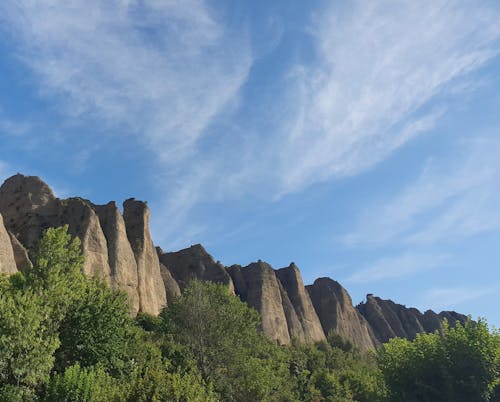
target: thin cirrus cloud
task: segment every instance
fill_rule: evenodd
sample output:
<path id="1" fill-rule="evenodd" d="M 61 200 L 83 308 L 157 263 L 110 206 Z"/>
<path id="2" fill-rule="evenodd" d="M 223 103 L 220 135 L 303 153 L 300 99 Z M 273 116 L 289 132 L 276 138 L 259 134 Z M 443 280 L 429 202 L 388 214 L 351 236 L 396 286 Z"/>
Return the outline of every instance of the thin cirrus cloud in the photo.
<path id="1" fill-rule="evenodd" d="M 460 240 L 479 234 L 500 229 L 500 213 L 497 206 L 500 201 L 500 192 L 496 190 L 500 177 L 500 166 L 497 161 L 500 150 L 500 141 L 490 138 L 481 139 L 462 141 L 456 149 L 450 151 L 451 156 L 430 160 L 417 179 L 410 183 L 403 189 L 390 198 L 386 198 L 366 207 L 359 215 L 357 228 L 342 239 L 349 246 L 384 246 L 397 244 L 405 246 L 426 246 L 445 243 L 451 241 Z"/>
<path id="2" fill-rule="evenodd" d="M 213 119 L 227 103 L 232 101 L 246 79 L 252 60 L 245 33 L 227 33 L 202 0 L 176 1 L 81 1 L 55 2 L 48 0 L 5 1 L 0 6 L 0 18 L 9 35 L 19 46 L 19 56 L 36 74 L 41 92 L 46 96 L 56 96 L 66 115 L 78 118 L 90 117 L 123 133 L 130 133 L 141 137 L 161 160 L 167 163 L 181 159 L 192 151 L 193 145 Z"/>
<path id="3" fill-rule="evenodd" d="M 498 23 L 500 11 L 497 7 L 478 6 L 466 1 L 451 2 L 442 0 L 409 2 L 385 1 L 370 2 L 358 1 L 344 7 L 336 3 L 314 20 L 312 31 L 317 57 L 315 62 L 294 66 L 289 79 L 297 84 L 287 97 L 294 100 L 288 107 L 292 111 L 281 143 L 281 193 L 289 193 L 305 187 L 312 183 L 340 176 L 352 175 L 367 169 L 419 134 L 432 128 L 442 113 L 440 106 L 425 113 L 421 111 L 440 95 L 446 94 L 463 85 L 462 79 L 483 66 L 499 52 L 500 27 Z"/>
<path id="4" fill-rule="evenodd" d="M 442 254 L 407 252 L 397 256 L 383 258 L 374 262 L 367 267 L 354 273 L 346 279 L 346 283 L 357 284 L 364 284 L 389 279 L 393 280 L 406 278 L 430 270 L 437 268 L 447 261 L 449 256 Z"/>
<path id="5" fill-rule="evenodd" d="M 427 306 L 431 306 L 435 309 L 445 309 L 454 308 L 462 304 L 496 293 L 498 289 L 491 286 L 479 287 L 474 288 L 466 287 L 438 288 L 434 288 L 425 292 L 423 296 L 423 301 Z"/>
<path id="6" fill-rule="evenodd" d="M 378 1 L 349 3 L 345 8 L 336 3 L 314 18 L 310 34 L 314 57 L 306 62 L 292 62 L 282 80 L 282 92 L 262 100 L 276 116 L 274 129 L 264 135 L 255 135 L 238 149 L 227 149 L 225 155 L 238 155 L 239 159 L 228 164 L 217 155 L 209 155 L 203 181 L 193 171 L 187 174 L 179 193 L 193 195 L 189 204 L 170 201 L 182 206 L 184 215 L 206 192 L 202 188 L 221 189 L 213 192 L 223 199 L 259 190 L 269 199 L 278 200 L 286 194 L 300 192 L 314 183 L 356 174 L 368 169 L 417 136 L 434 128 L 445 111 L 445 106 L 436 100 L 441 96 L 462 96 L 461 91 L 475 87 L 473 73 L 488 63 L 499 51 L 500 28 L 497 23 L 500 10 L 494 7 L 478 7 L 468 2 L 427 1 L 415 2 Z M 166 208 L 165 214 L 179 219 L 178 209 Z"/>
<path id="7" fill-rule="evenodd" d="M 249 36 L 245 30 L 235 32 L 219 21 L 216 8 L 201 0 L 177 1 L 85 1 L 55 2 L 48 0 L 6 0 L 0 6 L 0 20 L 10 36 L 19 46 L 19 56 L 36 74 L 42 94 L 58 99 L 66 114 L 85 121 L 88 116 L 118 132 L 138 136 L 147 144 L 160 170 L 157 175 L 164 196 L 157 203 L 162 216 L 156 219 L 164 237 L 179 236 L 179 229 L 195 234 L 204 228 L 189 221 L 189 211 L 201 201 L 223 200 L 264 192 L 269 201 L 302 190 L 315 183 L 355 174 L 369 168 L 412 139 L 437 125 L 444 109 L 436 100 L 445 93 L 451 96 L 499 51 L 500 10 L 492 4 L 479 6 L 467 1 L 428 0 L 415 2 L 386 1 L 333 3 L 325 6 L 310 18 L 306 41 L 313 46 L 307 61 L 291 55 L 285 74 L 276 77 L 276 89 L 262 92 L 262 98 L 247 97 L 242 89 L 252 73 L 253 58 Z M 268 105 L 271 130 L 262 130 L 260 117 L 246 122 L 232 121 L 229 126 L 246 127 L 237 135 L 227 134 L 217 137 L 218 146 L 204 148 L 202 141 L 210 133 L 208 129 L 224 111 L 256 104 Z"/>

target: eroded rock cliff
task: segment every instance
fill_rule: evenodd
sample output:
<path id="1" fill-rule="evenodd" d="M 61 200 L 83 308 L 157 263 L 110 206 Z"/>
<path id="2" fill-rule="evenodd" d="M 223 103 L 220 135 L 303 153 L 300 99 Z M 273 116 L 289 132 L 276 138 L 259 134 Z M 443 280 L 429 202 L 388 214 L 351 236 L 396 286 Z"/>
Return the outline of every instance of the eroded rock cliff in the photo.
<path id="1" fill-rule="evenodd" d="M 225 267 L 219 262 L 215 262 L 213 258 L 200 244 L 196 244 L 176 252 L 163 253 L 161 249 L 158 250 L 159 257 L 161 262 L 170 272 L 182 291 L 190 280 L 195 279 L 220 283 L 228 286 L 231 293 L 234 293 L 234 287 L 233 282 Z"/>
<path id="2" fill-rule="evenodd" d="M 357 306 L 357 310 L 363 315 L 370 325 L 375 336 L 379 342 L 383 343 L 394 337 L 400 337 L 410 339 L 414 339 L 417 333 L 426 332 L 431 332 L 442 328 L 442 321 L 446 318 L 451 326 L 455 325 L 457 321 L 464 323 L 468 317 L 457 313 L 445 311 L 437 314 L 430 310 L 427 311 L 423 314 L 418 310 L 414 308 L 409 308 L 403 305 L 368 294 L 366 302 L 362 303 Z"/>
<path id="3" fill-rule="evenodd" d="M 270 338 L 280 344 L 290 344 L 290 336 L 287 321 L 283 305 L 281 285 L 277 278 L 273 269 L 269 264 L 261 261 L 243 267 L 235 265 L 228 268 L 228 271 L 233 279 L 235 286 L 235 290 L 242 300 L 246 302 L 260 313 L 262 329 Z"/>
<path id="4" fill-rule="evenodd" d="M 10 237 L 3 223 L 3 219 L 0 213 L 0 273 L 8 274 L 12 274 L 17 272 L 17 268 L 13 249 L 11 243 Z"/>
<path id="5" fill-rule="evenodd" d="M 132 199 L 127 199 L 123 205 L 123 213 L 126 229 L 127 236 L 134 254 L 137 265 L 138 291 L 139 297 L 139 307 L 140 311 L 152 314 L 158 314 L 167 303 L 165 288 L 160 270 L 160 264 L 158 256 L 150 234 L 149 227 L 150 211 L 146 203 Z"/>
<path id="6" fill-rule="evenodd" d="M 319 319 L 310 297 L 303 283 L 299 269 L 293 262 L 289 266 L 275 271 L 277 277 L 281 283 L 289 298 L 298 320 L 302 334 L 298 336 L 299 339 L 308 343 L 320 341 L 325 339 L 325 334 L 323 330 Z M 289 329 L 293 325 L 289 323 Z M 292 329 L 290 333 L 292 336 Z"/>
<path id="7" fill-rule="evenodd" d="M 102 206 L 81 198 L 58 199 L 45 183 L 37 177 L 17 175 L 6 180 L 0 188 L 0 273 L 10 274 L 32 268 L 31 257 L 45 228 L 67 224 L 72 235 L 80 237 L 85 258 L 84 272 L 88 275 L 100 277 L 115 288 L 124 290 L 128 296 L 132 316 L 140 311 L 157 315 L 163 307 L 177 299 L 190 280 L 199 279 L 223 284 L 260 313 L 262 331 L 279 344 L 288 344 L 293 340 L 308 343 L 324 340 L 329 331 L 333 331 L 351 342 L 361 350 L 367 350 L 396 336 L 413 339 L 418 332 L 441 330 L 444 318 L 452 325 L 465 321 L 466 317 L 455 312 L 447 311 L 438 314 L 429 309 L 425 313 L 371 295 L 367 295 L 367 301 L 354 308 L 349 294 L 339 283 L 329 278 L 318 278 L 313 285 L 304 286 L 299 269 L 294 264 L 276 271 L 267 263 L 259 261 L 244 267 L 237 265 L 226 268 L 198 244 L 179 251 L 166 253 L 154 246 L 149 229 L 150 212 L 146 203 L 129 198 L 123 205 L 123 216 L 114 201 Z"/>
<path id="8" fill-rule="evenodd" d="M 313 284 L 306 287 L 311 297 L 312 302 L 321 322 L 324 333 L 327 334 L 332 331 L 338 334 L 362 350 L 367 350 L 372 349 L 376 346 L 377 342 L 368 323 L 352 304 L 352 299 L 346 290 L 337 282 L 329 278 L 318 278 Z"/>
<path id="9" fill-rule="evenodd" d="M 110 202 L 105 205 L 93 205 L 96 211 L 105 237 L 107 242 L 108 260 L 111 271 L 111 280 L 114 288 L 123 290 L 127 293 L 132 315 L 136 315 L 140 307 L 140 303 L 138 289 L 138 269 L 134 253 L 128 239 L 124 220 L 115 202 Z"/>

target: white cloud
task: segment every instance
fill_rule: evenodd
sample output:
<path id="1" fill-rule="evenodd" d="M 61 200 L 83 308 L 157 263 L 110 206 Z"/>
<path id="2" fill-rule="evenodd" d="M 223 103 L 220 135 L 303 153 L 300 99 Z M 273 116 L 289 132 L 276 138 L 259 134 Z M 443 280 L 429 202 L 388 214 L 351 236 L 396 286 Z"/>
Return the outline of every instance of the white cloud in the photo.
<path id="1" fill-rule="evenodd" d="M 386 257 L 378 260 L 366 267 L 354 273 L 345 280 L 347 283 L 368 283 L 383 280 L 404 278 L 430 270 L 441 266 L 449 257 L 442 254 L 422 254 L 411 252 L 406 253 L 393 257 Z"/>
<path id="2" fill-rule="evenodd" d="M 21 137 L 26 135 L 32 128 L 31 124 L 27 122 L 20 122 L 5 118 L 0 118 L 0 135 L 4 136 L 8 136 Z"/>
<path id="3" fill-rule="evenodd" d="M 368 168 L 414 137 L 432 127 L 443 110 L 439 108 L 427 113 L 418 111 L 439 95 L 449 92 L 460 83 L 459 79 L 480 68 L 499 51 L 500 27 L 498 23 L 500 10 L 463 1 L 454 2 L 429 0 L 409 2 L 387 1 L 368 2 L 359 0 L 344 8 L 337 2 L 315 19 L 312 31 L 315 39 L 318 57 L 315 63 L 295 67 L 289 83 L 296 82 L 295 89 L 288 95 L 291 121 L 285 129 L 286 134 L 279 145 L 282 193 L 292 192 L 316 182 L 335 177 L 355 174 Z"/>
<path id="4" fill-rule="evenodd" d="M 491 287 L 485 287 L 471 288 L 467 287 L 447 288 L 436 288 L 428 290 L 423 296 L 423 301 L 425 305 L 430 306 L 434 309 L 438 310 L 454 308 L 466 302 L 478 299 L 496 292 L 498 289 Z"/>
<path id="5" fill-rule="evenodd" d="M 498 208 L 500 194 L 497 190 L 497 184 L 500 179 L 500 166 L 497 161 L 500 150 L 500 141 L 491 139 L 462 141 L 459 152 L 451 150 L 451 158 L 431 160 L 418 178 L 393 197 L 381 201 L 376 204 L 368 205 L 358 218 L 358 226 L 354 231 L 343 238 L 348 245 L 391 245 L 395 244 L 418 245 L 431 245 L 452 240 L 466 238 L 480 233 L 500 229 L 500 212 Z"/>
<path id="6" fill-rule="evenodd" d="M 246 78 L 252 61 L 245 34 L 227 33 L 203 0 L 175 1 L 101 1 L 97 0 L 57 2 L 50 0 L 23 0 L 1 2 L 0 13 L 4 28 L 10 30 L 11 37 L 20 43 L 20 56 L 36 73 L 40 80 L 42 93 L 58 96 L 61 100 L 59 106 L 72 116 L 98 118 L 99 123 L 109 125 L 122 134 L 130 133 L 141 136 L 164 161 L 180 160 L 186 154 L 192 151 L 193 145 L 213 119 L 227 103 L 232 101 Z"/>
<path id="7" fill-rule="evenodd" d="M 463 79 L 486 64 L 498 51 L 500 10 L 463 1 L 427 0 L 415 2 L 388 1 L 332 3 L 313 19 L 310 31 L 313 48 L 307 63 L 294 61 L 285 77 L 277 77 L 275 87 L 263 91 L 260 99 L 241 98 L 241 89 L 249 75 L 253 60 L 247 32 L 230 32 L 203 0 L 98 1 L 8 0 L 0 4 L 0 22 L 19 45 L 21 58 L 38 74 L 42 93 L 62 100 L 59 104 L 67 114 L 79 118 L 92 118 L 120 133 L 141 136 L 159 163 L 158 190 L 165 194 L 164 199 L 156 202 L 158 232 L 173 241 L 185 227 L 188 233 L 198 233 L 200 226 L 187 224 L 190 209 L 202 201 L 223 200 L 258 194 L 268 199 L 276 199 L 288 193 L 298 192 L 314 183 L 357 173 L 370 167 L 413 138 L 435 126 L 445 108 L 432 102 L 442 94 L 453 94 L 463 86 Z M 217 144 L 205 149 L 199 140 L 211 134 L 207 129 L 222 113 L 239 105 L 237 104 L 266 104 L 269 116 L 254 116 L 241 127 L 231 121 L 227 134 L 217 132 Z M 261 120 L 268 117 L 276 119 L 261 126 Z"/>

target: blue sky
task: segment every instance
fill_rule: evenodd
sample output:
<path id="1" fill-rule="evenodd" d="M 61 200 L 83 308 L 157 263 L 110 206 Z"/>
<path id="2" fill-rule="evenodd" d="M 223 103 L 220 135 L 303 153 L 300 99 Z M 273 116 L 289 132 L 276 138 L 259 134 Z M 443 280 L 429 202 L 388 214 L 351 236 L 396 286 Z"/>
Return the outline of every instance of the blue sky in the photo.
<path id="1" fill-rule="evenodd" d="M 101 203 L 133 197 L 149 201 L 154 240 L 166 250 L 175 250 L 199 242 L 225 264 L 246 264 L 260 258 L 279 268 L 293 261 L 301 268 L 305 282 L 328 275 L 344 284 L 357 304 L 368 292 L 422 309 L 454 309 L 500 326 L 500 313 L 497 308 L 500 287 L 500 6 L 497 1 L 291 1 L 120 0 L 103 1 L 3 0 L 0 5 L 0 180 L 16 172 L 42 176 L 60 197 L 79 195 Z"/>

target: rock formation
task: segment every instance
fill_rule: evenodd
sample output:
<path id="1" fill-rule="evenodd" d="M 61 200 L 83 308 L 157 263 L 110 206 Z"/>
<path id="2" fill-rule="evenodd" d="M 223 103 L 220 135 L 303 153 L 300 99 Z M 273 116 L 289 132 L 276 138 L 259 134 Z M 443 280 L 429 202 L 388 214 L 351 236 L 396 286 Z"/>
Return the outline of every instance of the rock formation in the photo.
<path id="1" fill-rule="evenodd" d="M 351 298 L 345 289 L 337 282 L 329 278 L 320 278 L 315 280 L 314 284 L 306 287 L 319 318 L 325 334 L 333 331 L 362 350 L 366 350 L 373 349 L 378 342 L 376 341 L 369 324 L 361 314 L 353 306 Z"/>
<path id="2" fill-rule="evenodd" d="M 174 302 L 181 294 L 181 290 L 178 284 L 167 267 L 160 262 L 160 269 L 161 275 L 164 285 L 166 294 L 167 304 L 168 305 Z"/>
<path id="3" fill-rule="evenodd" d="M 290 335 L 299 339 L 307 343 L 315 342 L 325 340 L 325 333 L 323 330 L 319 319 L 308 292 L 304 286 L 300 272 L 295 264 L 291 263 L 289 267 L 283 268 L 275 271 L 277 277 L 281 283 L 290 301 L 300 326 L 298 331 L 292 330 L 293 326 L 292 321 L 288 323 Z M 293 334 L 297 332 L 297 335 Z"/>
<path id="4" fill-rule="evenodd" d="M 156 315 L 166 303 L 165 290 L 160 272 L 159 263 L 149 232 L 149 211 L 143 202 L 129 201 L 128 213 L 130 229 L 125 227 L 125 222 L 114 202 L 100 207 L 83 198 L 58 199 L 45 183 L 37 177 L 18 174 L 6 180 L 0 188 L 0 214 L 4 215 L 5 225 L 9 232 L 11 247 L 18 269 L 24 269 L 32 266 L 30 259 L 44 230 L 50 227 L 55 227 L 67 224 L 69 233 L 80 238 L 85 259 L 83 270 L 86 275 L 99 277 L 116 288 L 124 290 L 129 297 L 132 316 L 140 310 Z M 133 251 L 131 243 L 136 247 Z"/>
<path id="5" fill-rule="evenodd" d="M 459 322 L 464 323 L 468 317 L 454 312 L 442 312 L 437 314 L 430 310 L 426 311 L 423 315 L 419 310 L 398 304 L 390 300 L 385 300 L 368 293 L 366 302 L 357 306 L 358 311 L 363 315 L 370 325 L 375 336 L 379 342 L 383 343 L 394 337 L 400 337 L 410 339 L 414 339 L 417 333 L 426 332 L 431 332 L 442 328 L 441 323 L 446 318 L 452 326 Z"/>
<path id="6" fill-rule="evenodd" d="M 152 314 L 158 314 L 167 302 L 165 288 L 160 270 L 160 264 L 158 256 L 149 231 L 149 224 L 150 212 L 148 206 L 144 202 L 133 199 L 127 199 L 123 205 L 123 213 L 126 229 L 127 236 L 133 250 L 137 264 L 138 290 L 140 305 L 140 311 Z"/>
<path id="7" fill-rule="evenodd" d="M 281 285 L 276 276 L 274 271 L 270 265 L 264 262 L 261 261 L 251 264 L 246 267 L 236 266 L 229 267 L 228 270 L 232 278 L 235 285 L 235 290 L 242 300 L 246 302 L 260 313 L 262 330 L 273 340 L 280 344 L 289 344 L 291 340 L 283 304 Z"/>
<path id="8" fill-rule="evenodd" d="M 57 219 L 59 212 L 59 203 L 52 191 L 46 184 L 37 177 L 29 176 L 25 176 L 18 174 L 6 180 L 0 188 L 0 212 L 3 216 L 5 226 L 21 243 L 29 252 L 34 250 L 41 235 L 46 228 L 57 225 Z"/>
<path id="9" fill-rule="evenodd" d="M 234 286 L 232 280 L 225 267 L 219 262 L 215 262 L 213 258 L 199 243 L 188 248 L 175 252 L 164 253 L 160 248 L 157 248 L 161 263 L 168 269 L 178 284 L 182 291 L 191 279 L 197 279 L 219 283 L 229 286 L 230 292 L 234 294 Z"/>
<path id="10" fill-rule="evenodd" d="M 82 244 L 82 251 L 85 256 L 83 270 L 85 274 L 94 277 L 99 277 L 107 283 L 111 284 L 111 269 L 108 262 L 108 251 L 106 238 L 101 227 L 99 219 L 90 202 L 80 198 L 68 198 L 70 199 L 60 201 L 59 216 L 51 222 L 51 226 L 58 226 L 66 223 L 69 227 L 68 231 L 71 235 L 80 239 Z"/>
<path id="11" fill-rule="evenodd" d="M 13 250 L 16 266 L 19 271 L 26 271 L 32 268 L 33 265 L 29 257 L 28 252 L 15 236 L 10 232 L 9 233 L 11 244 Z"/>
<path id="12" fill-rule="evenodd" d="M 135 316 L 139 310 L 140 306 L 138 288 L 138 269 L 134 254 L 128 239 L 124 220 L 115 202 L 110 202 L 105 205 L 94 205 L 94 208 L 99 218 L 100 224 L 107 242 L 108 258 L 111 274 L 112 284 L 114 288 L 123 290 L 127 293 L 132 315 Z"/>
<path id="13" fill-rule="evenodd" d="M 17 268 L 13 250 L 11 243 L 10 237 L 3 223 L 2 215 L 0 215 L 0 274 L 12 274 L 17 272 Z"/>
<path id="14" fill-rule="evenodd" d="M 262 331 L 279 344 L 289 344 L 292 340 L 308 343 L 324 340 L 329 331 L 333 331 L 351 342 L 361 350 L 367 350 L 396 336 L 412 339 L 420 332 L 440 330 L 445 319 L 453 326 L 458 322 L 465 322 L 466 317 L 455 312 L 445 311 L 438 314 L 429 309 L 424 313 L 368 294 L 366 302 L 354 308 L 349 293 L 337 282 L 328 278 L 317 279 L 313 285 L 304 287 L 299 269 L 294 264 L 276 271 L 267 263 L 259 261 L 244 267 L 234 265 L 228 268 L 217 262 L 198 244 L 176 252 L 165 252 L 154 246 L 149 229 L 150 212 L 146 203 L 129 198 L 123 205 L 123 216 L 114 201 L 102 206 L 81 198 L 58 199 L 45 183 L 38 178 L 18 174 L 6 180 L 0 188 L 0 273 L 13 274 L 19 270 L 26 271 L 32 267 L 31 259 L 44 229 L 67 224 L 71 235 L 81 239 L 85 262 L 83 270 L 86 275 L 101 277 L 114 288 L 123 290 L 127 293 L 132 315 L 143 312 L 157 315 L 164 306 L 175 301 L 190 280 L 197 279 L 222 283 L 260 313 Z"/>

